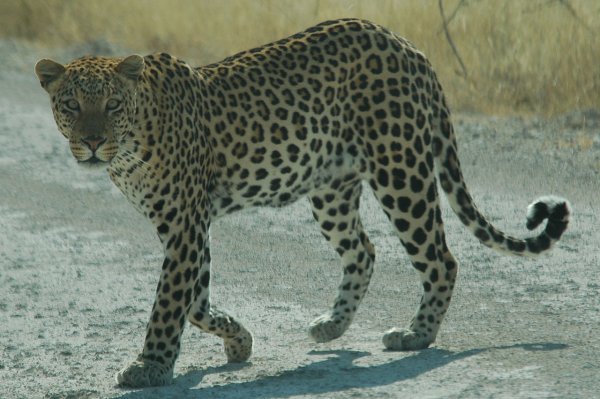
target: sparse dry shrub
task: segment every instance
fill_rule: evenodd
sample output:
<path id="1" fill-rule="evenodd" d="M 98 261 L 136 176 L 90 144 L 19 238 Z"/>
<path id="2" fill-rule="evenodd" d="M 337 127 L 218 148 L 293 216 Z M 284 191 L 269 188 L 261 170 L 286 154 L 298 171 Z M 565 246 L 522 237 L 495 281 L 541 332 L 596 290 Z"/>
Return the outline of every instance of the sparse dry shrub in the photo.
<path id="1" fill-rule="evenodd" d="M 377 22 L 408 38 L 426 53 L 431 60 L 445 88 L 454 109 L 495 114 L 557 114 L 577 109 L 600 108 L 600 1 L 590 0 L 443 0 L 447 16 L 460 4 L 460 8 L 449 24 L 449 30 L 469 73 L 466 78 L 460 76 L 458 63 L 441 29 L 442 23 L 436 0 L 255 0 L 3 0 L 0 4 L 0 37 L 22 39 L 46 46 L 61 46 L 103 39 L 137 52 L 167 51 L 197 64 L 213 62 L 233 53 L 286 36 L 326 19 L 345 17 L 361 17 Z"/>

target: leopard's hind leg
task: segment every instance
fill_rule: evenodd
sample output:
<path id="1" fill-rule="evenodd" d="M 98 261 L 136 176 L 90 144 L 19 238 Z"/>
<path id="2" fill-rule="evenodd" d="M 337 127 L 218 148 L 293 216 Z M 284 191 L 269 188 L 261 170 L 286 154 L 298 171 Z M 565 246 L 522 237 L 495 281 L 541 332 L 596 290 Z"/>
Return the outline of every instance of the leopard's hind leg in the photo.
<path id="1" fill-rule="evenodd" d="M 359 202 L 362 188 L 360 179 L 349 175 L 347 179 L 336 179 L 327 187 L 321 188 L 309 196 L 314 216 L 320 225 L 322 233 L 341 257 L 343 269 L 343 275 L 332 310 L 314 320 L 310 325 L 309 334 L 317 342 L 326 342 L 341 336 L 349 326 L 368 288 L 373 269 L 375 254 L 374 249 L 363 229 L 359 214 Z"/>
<path id="2" fill-rule="evenodd" d="M 393 328 L 384 334 L 383 341 L 386 348 L 393 350 L 415 350 L 428 347 L 434 340 L 449 306 L 458 269 L 458 264 L 446 246 L 436 181 L 433 173 L 423 173 L 418 177 L 413 176 L 411 183 L 405 186 L 394 180 L 397 176 L 392 178 L 388 185 L 382 184 L 382 179 L 370 181 L 375 194 L 389 219 L 395 227 L 401 242 L 410 257 L 413 266 L 418 272 L 423 288 L 423 294 L 417 311 L 407 328 Z"/>

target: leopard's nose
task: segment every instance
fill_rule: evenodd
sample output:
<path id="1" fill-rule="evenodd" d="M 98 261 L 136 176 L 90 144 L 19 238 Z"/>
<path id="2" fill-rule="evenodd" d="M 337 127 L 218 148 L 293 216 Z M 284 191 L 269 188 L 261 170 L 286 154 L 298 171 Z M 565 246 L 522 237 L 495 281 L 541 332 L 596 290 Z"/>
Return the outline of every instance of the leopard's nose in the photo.
<path id="1" fill-rule="evenodd" d="M 94 136 L 88 136 L 81 139 L 81 140 L 91 151 L 95 152 L 99 147 L 101 145 L 105 142 L 106 142 L 107 138 L 106 137 Z"/>

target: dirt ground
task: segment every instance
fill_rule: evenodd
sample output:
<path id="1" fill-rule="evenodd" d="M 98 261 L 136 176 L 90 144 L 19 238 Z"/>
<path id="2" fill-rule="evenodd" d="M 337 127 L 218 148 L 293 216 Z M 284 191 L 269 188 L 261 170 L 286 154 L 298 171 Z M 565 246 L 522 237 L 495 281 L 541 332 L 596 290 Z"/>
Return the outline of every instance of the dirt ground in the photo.
<path id="1" fill-rule="evenodd" d="M 342 271 L 336 255 L 321 236 L 305 199 L 282 210 L 255 208 L 220 220 L 212 227 L 213 303 L 234 313 L 255 334 L 254 354 L 247 364 L 227 365 L 219 340 L 188 325 L 172 386 L 128 391 L 115 387 L 114 374 L 139 353 L 162 261 L 160 246 L 151 228 L 111 184 L 106 174 L 82 170 L 75 165 L 66 143 L 54 126 L 47 98 L 32 74 L 35 59 L 50 56 L 65 62 L 81 49 L 45 52 L 6 41 L 0 44 L 0 398 L 419 398 L 595 398 L 600 391 L 600 247 L 600 137 L 600 113 L 592 111 L 578 112 L 549 120 L 457 115 L 455 121 L 464 173 L 479 208 L 500 228 L 523 237 L 526 205 L 538 196 L 551 193 L 567 197 L 575 208 L 570 228 L 552 253 L 534 260 L 505 257 L 491 252 L 470 235 L 446 205 L 444 211 L 448 242 L 461 267 L 452 306 L 433 347 L 417 352 L 386 352 L 380 340 L 385 329 L 406 324 L 416 309 L 421 290 L 418 278 L 369 190 L 365 190 L 362 213 L 365 227 L 377 250 L 376 272 L 369 292 L 350 329 L 341 339 L 318 345 L 308 339 L 307 325 L 330 306 Z"/>

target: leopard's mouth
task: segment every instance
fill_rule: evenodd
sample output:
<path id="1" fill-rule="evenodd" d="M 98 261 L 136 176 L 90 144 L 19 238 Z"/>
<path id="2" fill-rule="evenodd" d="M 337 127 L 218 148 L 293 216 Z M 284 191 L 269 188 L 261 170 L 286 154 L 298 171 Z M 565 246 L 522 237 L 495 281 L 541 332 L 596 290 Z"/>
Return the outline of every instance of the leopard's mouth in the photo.
<path id="1" fill-rule="evenodd" d="M 81 167 L 85 169 L 94 170 L 102 170 L 106 169 L 110 162 L 111 161 L 106 161 L 99 158 L 95 155 L 93 155 L 89 158 L 84 160 L 77 160 L 77 164 Z"/>
<path id="2" fill-rule="evenodd" d="M 91 145 L 82 141 L 70 142 L 70 147 L 72 154 L 80 166 L 91 166 L 92 167 L 97 166 L 103 166 L 108 165 L 114 156 L 116 155 L 117 149 L 115 145 L 101 143 L 98 145 Z"/>
<path id="3" fill-rule="evenodd" d="M 78 161 L 81 163 L 86 163 L 91 165 L 94 164 L 103 163 L 107 163 L 107 161 L 103 161 L 94 155 L 93 156 L 89 158 L 86 160 Z"/>

